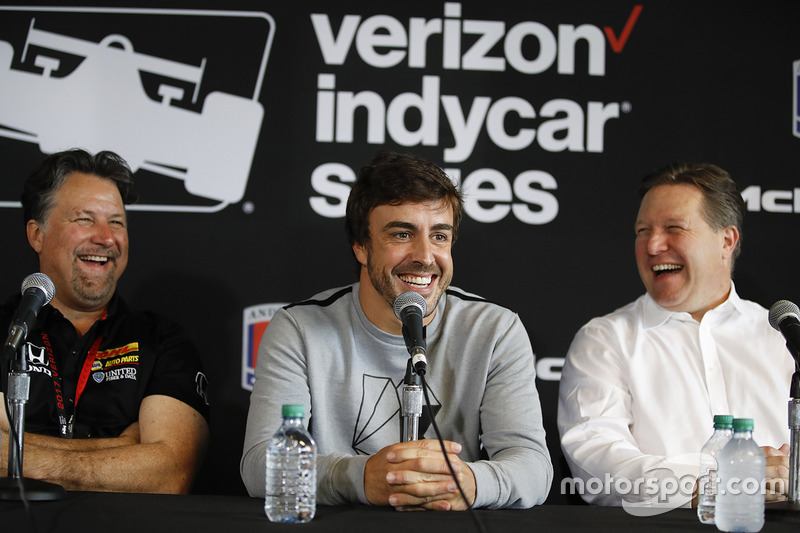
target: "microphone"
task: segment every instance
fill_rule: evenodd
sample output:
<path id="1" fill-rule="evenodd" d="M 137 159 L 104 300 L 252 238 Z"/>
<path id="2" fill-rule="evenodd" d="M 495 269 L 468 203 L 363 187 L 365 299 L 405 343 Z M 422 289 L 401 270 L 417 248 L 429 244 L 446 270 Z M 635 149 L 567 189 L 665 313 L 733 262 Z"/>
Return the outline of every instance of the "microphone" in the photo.
<path id="1" fill-rule="evenodd" d="M 26 339 L 29 330 L 33 325 L 40 310 L 54 298 L 55 288 L 49 277 L 41 273 L 36 273 L 28 276 L 23 280 L 21 288 L 22 298 L 9 327 L 9 331 L 4 350 L 11 354 L 15 353 Z"/>
<path id="2" fill-rule="evenodd" d="M 771 307 L 769 313 L 769 323 L 775 329 L 781 332 L 786 340 L 787 347 L 792 354 L 796 361 L 800 359 L 800 308 L 795 304 L 786 300 L 780 300 Z"/>
<path id="3" fill-rule="evenodd" d="M 398 296 L 395 300 L 393 306 L 395 315 L 402 321 L 402 331 L 406 346 L 411 356 L 413 368 L 419 374 L 425 374 L 427 364 L 426 357 L 426 350 L 423 329 L 423 318 L 427 311 L 427 304 L 423 296 L 413 291 L 407 291 Z"/>

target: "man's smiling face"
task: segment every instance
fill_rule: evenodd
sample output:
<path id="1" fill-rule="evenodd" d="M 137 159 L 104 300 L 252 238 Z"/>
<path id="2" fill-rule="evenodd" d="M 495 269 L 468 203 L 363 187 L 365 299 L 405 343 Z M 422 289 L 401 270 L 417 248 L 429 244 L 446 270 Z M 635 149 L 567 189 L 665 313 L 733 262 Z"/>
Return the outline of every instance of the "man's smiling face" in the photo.
<path id="1" fill-rule="evenodd" d="M 53 205 L 43 226 L 31 220 L 28 224 L 29 243 L 39 255 L 40 270 L 52 279 L 56 287 L 56 295 L 53 302 L 54 308 L 64 304 L 67 308 L 85 311 L 103 308 L 113 295 L 117 282 L 127 265 L 128 253 L 127 219 L 123 203 L 116 185 L 110 180 L 79 172 L 72 172 L 55 194 Z"/>
<path id="2" fill-rule="evenodd" d="M 717 306 L 726 299 L 730 289 L 731 255 L 738 238 L 738 231 L 733 226 L 716 231 L 709 225 L 703 213 L 703 194 L 697 187 L 686 184 L 658 186 L 648 191 L 642 201 L 635 226 L 636 236 L 635 252 L 639 274 L 650 296 L 661 306 L 668 310 L 687 312 L 699 320 L 705 312 Z"/>
<path id="3" fill-rule="evenodd" d="M 453 213 L 450 203 L 440 202 L 407 203 L 396 205 L 381 205 L 372 209 L 369 215 L 369 229 L 370 239 L 368 243 L 354 245 L 353 249 L 362 267 L 362 289 L 366 315 L 379 327 L 387 320 L 399 323 L 393 314 L 392 305 L 397 296 L 407 291 L 414 291 L 426 298 L 429 316 L 433 315 L 440 298 L 452 280 L 453 264 L 451 253 L 453 234 Z M 376 313 L 384 317 L 376 320 Z"/>

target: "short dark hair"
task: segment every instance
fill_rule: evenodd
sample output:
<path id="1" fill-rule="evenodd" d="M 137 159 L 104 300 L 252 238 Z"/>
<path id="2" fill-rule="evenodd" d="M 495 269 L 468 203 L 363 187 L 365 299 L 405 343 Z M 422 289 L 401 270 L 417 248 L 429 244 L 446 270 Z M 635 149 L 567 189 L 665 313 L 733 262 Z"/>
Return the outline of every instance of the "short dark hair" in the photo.
<path id="1" fill-rule="evenodd" d="M 350 245 L 368 243 L 370 239 L 368 217 L 372 209 L 381 205 L 399 205 L 410 202 L 446 201 L 453 209 L 453 243 L 456 239 L 463 210 L 463 198 L 453 182 L 438 165 L 413 155 L 380 150 L 369 165 L 362 168 L 347 200 L 345 227 Z"/>
<path id="2" fill-rule="evenodd" d="M 43 227 L 53 206 L 55 195 L 71 172 L 78 172 L 93 175 L 112 181 L 117 186 L 124 204 L 134 203 L 135 195 L 132 190 L 133 184 L 132 172 L 126 161 L 122 157 L 111 151 L 102 151 L 93 156 L 83 149 L 71 149 L 66 151 L 54 153 L 45 158 L 39 167 L 29 175 L 25 182 L 21 199 L 22 203 L 24 224 L 33 219 Z"/>
<path id="3" fill-rule="evenodd" d="M 716 231 L 732 226 L 736 227 L 740 236 L 732 255 L 732 263 L 741 252 L 742 229 L 745 210 L 745 204 L 738 186 L 728 172 L 717 166 L 706 163 L 675 162 L 646 176 L 642 181 L 639 188 L 639 193 L 642 198 L 653 188 L 663 185 L 687 184 L 697 187 L 703 195 L 703 214 L 707 223 Z"/>

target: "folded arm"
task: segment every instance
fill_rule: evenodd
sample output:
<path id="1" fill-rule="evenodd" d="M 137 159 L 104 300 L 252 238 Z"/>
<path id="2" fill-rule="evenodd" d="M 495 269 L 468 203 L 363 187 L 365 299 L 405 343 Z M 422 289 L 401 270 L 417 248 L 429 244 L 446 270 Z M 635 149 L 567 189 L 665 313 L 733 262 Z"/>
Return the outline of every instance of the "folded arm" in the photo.
<path id="1" fill-rule="evenodd" d="M 139 413 L 139 420 L 115 438 L 81 439 L 64 439 L 26 433 L 24 441 L 23 476 L 59 484 L 68 490 L 93 491 L 171 493 L 187 493 L 204 455 L 208 439 L 208 426 L 203 416 L 187 404 L 168 396 L 152 395 L 143 399 Z M 0 409 L 0 425 L 5 445 L 9 427 L 5 411 Z M 2 448 L 2 471 L 7 473 L 7 447 Z"/>

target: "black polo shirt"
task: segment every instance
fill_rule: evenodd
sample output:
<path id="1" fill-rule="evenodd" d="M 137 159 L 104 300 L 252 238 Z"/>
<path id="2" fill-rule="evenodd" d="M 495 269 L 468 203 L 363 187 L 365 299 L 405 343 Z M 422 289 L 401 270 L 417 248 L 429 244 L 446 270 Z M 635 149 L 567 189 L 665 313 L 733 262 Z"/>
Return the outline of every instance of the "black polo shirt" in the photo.
<path id="1" fill-rule="evenodd" d="M 84 336 L 79 337 L 73 325 L 57 310 L 48 304 L 40 311 L 36 324 L 28 334 L 26 342 L 28 366 L 31 378 L 30 397 L 26 405 L 25 430 L 32 433 L 75 438 L 100 437 L 118 437 L 125 428 L 139 419 L 139 406 L 145 397 L 151 395 L 167 395 L 190 405 L 207 419 L 206 381 L 198 351 L 180 326 L 151 312 L 133 312 L 116 293 L 110 302 L 106 316 L 96 322 Z M 22 297 L 16 294 L 0 310 L 0 331 L 6 331 Z"/>

